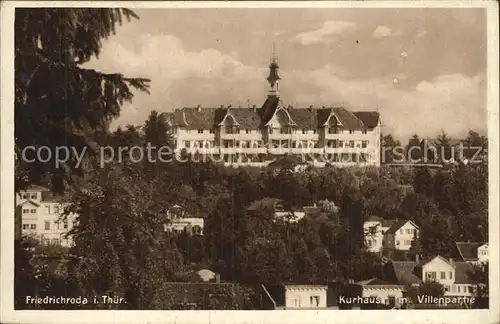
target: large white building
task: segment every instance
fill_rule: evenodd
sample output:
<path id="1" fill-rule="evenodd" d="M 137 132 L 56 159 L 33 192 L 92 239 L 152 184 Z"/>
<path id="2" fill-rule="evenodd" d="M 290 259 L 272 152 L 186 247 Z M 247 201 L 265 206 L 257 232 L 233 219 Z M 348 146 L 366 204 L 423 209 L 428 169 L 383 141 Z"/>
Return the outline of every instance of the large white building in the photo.
<path id="1" fill-rule="evenodd" d="M 66 235 L 72 228 L 76 219 L 76 215 L 70 215 L 62 220 L 61 216 L 64 210 L 64 204 L 61 203 L 58 198 L 53 195 L 49 189 L 37 185 L 33 185 L 16 195 L 16 213 L 19 213 L 21 231 L 23 235 L 34 237 L 39 240 L 41 244 L 51 244 L 60 245 L 68 247 L 73 244 L 72 238 Z"/>
<path id="2" fill-rule="evenodd" d="M 234 108 L 230 106 L 213 108 L 199 106 L 176 109 L 173 113 L 162 113 L 173 139 L 173 145 L 177 154 L 184 151 L 189 154 L 197 154 L 229 165 L 242 165 L 265 166 L 270 162 L 268 157 L 289 154 L 302 156 L 304 163 L 311 163 L 320 166 L 328 163 L 338 166 L 361 165 L 359 166 L 380 165 L 380 117 L 378 111 L 350 111 L 342 107 L 315 107 L 301 108 L 284 105 L 279 93 L 279 84 L 278 65 L 274 57 L 270 65 L 270 74 L 267 79 L 271 88 L 262 107 Z"/>

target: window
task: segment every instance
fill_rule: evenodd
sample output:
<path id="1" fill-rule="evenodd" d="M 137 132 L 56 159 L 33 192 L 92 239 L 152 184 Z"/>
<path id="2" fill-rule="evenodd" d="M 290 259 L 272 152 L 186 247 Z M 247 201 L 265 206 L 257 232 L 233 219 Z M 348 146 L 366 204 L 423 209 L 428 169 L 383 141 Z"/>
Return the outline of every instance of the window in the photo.
<path id="1" fill-rule="evenodd" d="M 468 287 L 468 291 L 469 293 L 473 293 L 473 287 L 469 285 Z"/>
<path id="2" fill-rule="evenodd" d="M 54 223 L 54 229 L 59 229 L 59 223 L 60 222 L 56 221 Z"/>
<path id="3" fill-rule="evenodd" d="M 32 214 L 36 214 L 36 209 L 31 209 L 30 212 Z"/>
<path id="4" fill-rule="evenodd" d="M 349 146 L 350 148 L 354 148 L 355 146 L 355 142 L 353 141 L 349 141 Z"/>
<path id="5" fill-rule="evenodd" d="M 22 227 L 23 230 L 28 230 L 29 228 L 29 224 L 23 224 Z"/>
<path id="6" fill-rule="evenodd" d="M 393 296 L 389 295 L 388 298 L 388 303 L 390 307 L 394 307 L 396 304 L 396 300 L 395 296 Z"/>
<path id="7" fill-rule="evenodd" d="M 302 129 L 302 134 L 306 134 L 307 133 L 306 129 Z"/>
<path id="8" fill-rule="evenodd" d="M 363 148 L 367 148 L 368 142 L 369 141 L 362 141 L 361 144 L 362 149 Z"/>
<path id="9" fill-rule="evenodd" d="M 269 128 L 269 134 L 272 134 L 273 133 L 273 129 L 271 128 Z"/>
<path id="10" fill-rule="evenodd" d="M 354 134 L 354 130 L 350 129 L 352 130 L 349 130 L 349 134 Z"/>
<path id="11" fill-rule="evenodd" d="M 203 129 L 198 129 L 198 134 L 203 134 Z"/>
<path id="12" fill-rule="evenodd" d="M 431 280 L 435 280 L 436 278 L 436 272 L 427 272 L 427 279 Z"/>
<path id="13" fill-rule="evenodd" d="M 310 299 L 311 306 L 315 306 L 318 307 L 319 305 L 320 300 L 320 296 L 311 296 Z"/>
<path id="14" fill-rule="evenodd" d="M 410 229 L 408 229 L 406 230 L 407 234 L 411 234 L 412 232 L 412 230 Z"/>
<path id="15" fill-rule="evenodd" d="M 52 244 L 57 245 L 61 244 L 60 243 L 60 240 L 58 239 L 53 239 L 52 242 Z"/>
<path id="16" fill-rule="evenodd" d="M 313 134 L 317 134 L 317 130 L 315 128 L 313 131 Z"/>
<path id="17" fill-rule="evenodd" d="M 66 221 L 64 221 L 63 225 L 64 229 L 68 229 L 68 222 Z"/>
<path id="18" fill-rule="evenodd" d="M 214 129 L 210 129 L 209 132 L 210 134 L 214 134 L 215 132 L 215 130 Z"/>
<path id="19" fill-rule="evenodd" d="M 376 233 L 377 227 L 378 226 L 370 226 L 369 231 L 370 234 L 374 235 Z"/>
<path id="20" fill-rule="evenodd" d="M 399 246 L 400 245 L 400 241 L 398 240 L 396 240 L 396 246 Z"/>
<path id="21" fill-rule="evenodd" d="M 35 230 L 36 228 L 36 224 L 30 224 L 30 229 Z"/>
<path id="22" fill-rule="evenodd" d="M 184 142 L 185 144 L 186 149 L 187 148 L 191 147 L 191 141 L 186 141 Z"/>
<path id="23" fill-rule="evenodd" d="M 22 199 L 29 199 L 29 194 L 22 194 Z"/>
<path id="24" fill-rule="evenodd" d="M 60 207 L 58 206 L 54 206 L 54 211 L 56 214 L 60 213 Z"/>
<path id="25" fill-rule="evenodd" d="M 328 132 L 330 134 L 335 134 L 337 133 L 337 129 L 334 127 L 329 127 Z"/>
<path id="26" fill-rule="evenodd" d="M 449 274 L 449 279 L 453 279 L 453 272 L 450 271 Z"/>
<path id="27" fill-rule="evenodd" d="M 406 245 L 411 245 L 411 241 L 409 240 L 405 240 L 404 243 Z"/>
<path id="28" fill-rule="evenodd" d="M 338 146 L 339 148 L 343 148 L 344 146 L 344 141 L 340 140 L 338 142 Z"/>
<path id="29" fill-rule="evenodd" d="M 31 199 L 37 199 L 37 194 L 35 193 L 36 194 L 32 194 L 30 195 Z"/>
<path id="30" fill-rule="evenodd" d="M 45 221 L 45 230 L 50 230 L 50 222 L 49 221 Z"/>
<path id="31" fill-rule="evenodd" d="M 446 292 L 449 292 L 450 291 L 450 287 L 447 285 L 444 286 Z"/>
<path id="32" fill-rule="evenodd" d="M 251 130 L 247 129 L 246 130 L 246 134 L 250 134 L 251 132 Z"/>
<path id="33" fill-rule="evenodd" d="M 23 209 L 23 214 L 28 213 L 29 213 L 29 209 Z"/>
<path id="34" fill-rule="evenodd" d="M 404 234 L 404 230 L 402 229 L 400 229 L 400 234 Z"/>
<path id="35" fill-rule="evenodd" d="M 457 292 L 460 293 L 461 291 L 461 287 L 459 286 L 457 286 Z"/>
<path id="36" fill-rule="evenodd" d="M 362 130 L 362 134 L 367 134 L 367 130 Z"/>
<path id="37" fill-rule="evenodd" d="M 440 278 L 442 279 L 446 279 L 446 272 L 442 271 L 440 274 Z"/>

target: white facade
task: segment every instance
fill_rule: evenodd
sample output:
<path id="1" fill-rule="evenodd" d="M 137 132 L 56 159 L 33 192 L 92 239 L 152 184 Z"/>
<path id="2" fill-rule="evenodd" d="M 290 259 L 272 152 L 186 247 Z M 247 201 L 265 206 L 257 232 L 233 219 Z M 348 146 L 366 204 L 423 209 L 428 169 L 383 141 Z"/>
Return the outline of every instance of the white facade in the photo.
<path id="1" fill-rule="evenodd" d="M 303 285 L 285 285 L 285 309 L 293 309 L 304 308 L 308 309 L 321 308 L 327 308 L 327 286 Z"/>
<path id="2" fill-rule="evenodd" d="M 488 243 L 486 243 L 478 247 L 477 252 L 478 262 L 481 263 L 485 263 L 489 261 L 489 251 L 488 247 L 489 247 Z"/>
<path id="3" fill-rule="evenodd" d="M 466 283 L 456 283 L 456 268 L 452 261 L 447 260 L 439 256 L 437 256 L 422 266 L 422 281 L 436 281 L 443 285 L 445 289 L 445 296 L 455 296 L 472 297 L 476 288 L 475 285 Z"/>
<path id="4" fill-rule="evenodd" d="M 403 250 L 407 251 L 411 248 L 411 244 L 416 234 L 417 239 L 419 236 L 419 231 L 417 226 L 412 222 L 408 220 L 402 227 L 395 231 L 395 235 L 394 239 L 395 249 L 399 250 Z"/>
<path id="5" fill-rule="evenodd" d="M 202 218 L 182 217 L 184 218 L 177 218 L 171 219 L 169 223 L 163 225 L 166 232 L 174 232 L 179 233 L 186 232 L 199 235 L 203 235 L 204 219 Z"/>
<path id="6" fill-rule="evenodd" d="M 361 285 L 361 297 L 377 298 L 377 304 L 392 305 L 396 307 L 400 305 L 402 300 L 404 288 L 403 286 L 395 285 Z"/>
<path id="7" fill-rule="evenodd" d="M 393 222 L 378 220 L 371 220 L 369 219 L 363 223 L 365 243 L 367 250 L 374 253 L 379 252 L 384 248 L 388 248 L 406 251 L 410 249 L 415 233 L 417 238 L 419 237 L 419 227 L 411 221 L 407 221 L 401 225 L 401 222 L 397 221 Z"/>
<path id="8" fill-rule="evenodd" d="M 71 237 L 66 235 L 73 227 L 76 221 L 76 215 L 71 214 L 64 218 L 61 217 L 64 211 L 64 205 L 56 201 L 44 199 L 42 192 L 48 192 L 48 189 L 36 187 L 33 189 L 28 189 L 16 195 L 17 212 L 21 213 L 21 228 L 23 235 L 31 236 L 39 240 L 41 244 L 54 244 L 68 247 L 72 245 L 73 241 Z"/>

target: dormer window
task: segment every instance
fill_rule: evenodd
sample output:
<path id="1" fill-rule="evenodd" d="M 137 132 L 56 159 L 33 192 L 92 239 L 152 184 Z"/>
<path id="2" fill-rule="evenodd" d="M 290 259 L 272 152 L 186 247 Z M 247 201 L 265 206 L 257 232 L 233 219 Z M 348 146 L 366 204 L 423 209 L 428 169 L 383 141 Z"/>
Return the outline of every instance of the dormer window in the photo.
<path id="1" fill-rule="evenodd" d="M 246 134 L 250 134 L 251 132 L 251 130 L 247 129 L 246 130 Z"/>
<path id="2" fill-rule="evenodd" d="M 302 134 L 306 134 L 307 132 L 307 130 L 306 129 L 302 129 Z"/>
<path id="3" fill-rule="evenodd" d="M 313 131 L 313 134 L 317 134 L 317 130 L 315 128 Z"/>
<path id="4" fill-rule="evenodd" d="M 198 129 L 198 134 L 203 134 L 204 130 L 202 129 Z"/>
<path id="5" fill-rule="evenodd" d="M 37 199 L 37 194 L 36 193 L 29 195 L 32 197 L 30 198 L 34 200 Z"/>
<path id="6" fill-rule="evenodd" d="M 367 134 L 367 130 L 362 130 L 362 134 Z"/>
<path id="7" fill-rule="evenodd" d="M 350 129 L 349 132 L 349 134 L 354 134 L 354 130 Z"/>
<path id="8" fill-rule="evenodd" d="M 213 128 L 209 130 L 210 134 L 214 134 L 215 132 L 215 128 L 214 130 Z"/>

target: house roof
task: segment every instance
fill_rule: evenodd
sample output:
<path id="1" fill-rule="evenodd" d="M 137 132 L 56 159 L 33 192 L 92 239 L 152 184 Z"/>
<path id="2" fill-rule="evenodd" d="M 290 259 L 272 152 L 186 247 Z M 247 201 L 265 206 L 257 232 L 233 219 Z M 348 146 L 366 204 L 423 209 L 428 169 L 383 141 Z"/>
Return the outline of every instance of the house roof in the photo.
<path id="1" fill-rule="evenodd" d="M 378 216 L 372 215 L 368 217 L 367 217 L 365 221 L 375 222 L 376 221 L 382 222 L 384 219 Z"/>
<path id="2" fill-rule="evenodd" d="M 221 123 L 226 115 L 232 115 L 241 128 L 252 129 L 257 129 L 267 123 L 271 119 L 278 108 L 280 107 L 280 97 L 269 95 L 261 108 L 227 108 L 221 107 L 217 108 L 205 107 L 186 107 L 170 112 L 166 112 L 159 115 L 172 126 L 184 127 L 188 129 L 210 129 Z M 284 108 L 298 128 L 307 129 L 315 129 L 323 126 L 327 121 L 335 116 L 344 129 L 360 130 L 375 127 L 378 123 L 379 116 L 378 112 L 352 112 L 342 107 L 328 108 L 293 108 Z"/>
<path id="3" fill-rule="evenodd" d="M 391 264 L 393 270 L 396 277 L 397 283 L 405 285 L 410 284 L 418 284 L 423 281 L 416 275 L 416 267 L 419 265 L 415 262 L 411 261 L 393 261 L 389 263 Z"/>
<path id="4" fill-rule="evenodd" d="M 396 220 L 394 221 L 393 221 L 392 225 L 387 231 L 387 233 L 394 233 L 407 223 L 412 221 L 408 220 Z M 415 226 L 416 226 L 413 222 L 411 223 Z"/>
<path id="5" fill-rule="evenodd" d="M 377 278 L 372 278 L 370 279 L 357 282 L 356 283 L 357 285 L 364 286 L 402 286 L 400 285 L 396 285 L 384 280 Z"/>
<path id="6" fill-rule="evenodd" d="M 37 206 L 35 207 L 39 207 L 41 205 L 36 202 L 32 200 L 27 200 L 22 203 L 18 205 L 21 206 L 22 206 L 26 204 L 31 204 Z"/>
<path id="7" fill-rule="evenodd" d="M 469 273 L 474 270 L 474 268 L 470 263 L 464 262 L 454 262 L 455 270 L 455 283 L 458 284 L 470 284 L 475 283 L 474 281 L 469 278 Z"/>
<path id="8" fill-rule="evenodd" d="M 471 242 L 456 242 L 456 246 L 460 256 L 461 257 L 463 261 L 474 261 L 478 259 L 477 254 L 477 249 L 479 245 L 479 243 Z"/>
<path id="9" fill-rule="evenodd" d="M 22 191 L 27 192 L 40 192 L 38 191 L 46 192 L 51 190 L 47 188 L 39 185 L 34 184 L 30 184 L 25 190 Z"/>
<path id="10" fill-rule="evenodd" d="M 281 200 L 277 198 L 271 198 L 265 197 L 265 198 L 258 200 L 252 202 L 247 209 L 247 210 L 252 211 L 261 210 L 259 209 L 266 208 L 270 208 L 275 209 L 277 203 L 281 202 Z"/>

